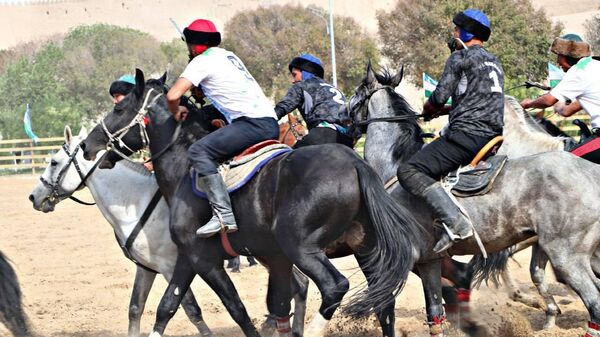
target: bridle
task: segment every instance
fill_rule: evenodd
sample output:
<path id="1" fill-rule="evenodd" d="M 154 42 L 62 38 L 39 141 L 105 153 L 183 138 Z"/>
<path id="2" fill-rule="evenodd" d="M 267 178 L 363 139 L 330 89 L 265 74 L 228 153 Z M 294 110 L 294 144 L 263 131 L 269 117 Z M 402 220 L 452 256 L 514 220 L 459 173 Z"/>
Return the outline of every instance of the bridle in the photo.
<path id="1" fill-rule="evenodd" d="M 111 151 L 115 153 L 125 160 L 135 163 L 140 163 L 131 159 L 125 154 L 120 151 L 117 147 L 125 148 L 132 153 L 136 152 L 127 146 L 122 140 L 129 130 L 138 124 L 140 131 L 140 137 L 143 145 L 139 152 L 148 149 L 149 143 L 149 138 L 146 129 L 146 120 L 148 112 L 154 106 L 156 102 L 164 93 L 159 93 L 150 100 L 150 96 L 153 91 L 158 91 L 153 88 L 150 88 L 147 93 L 141 107 L 128 125 L 112 133 L 107 128 L 103 119 L 101 123 L 103 131 L 109 139 L 107 145 L 108 151 Z M 170 141 L 166 146 L 157 153 L 153 155 L 148 159 L 143 162 L 144 163 L 152 162 L 167 152 L 177 140 L 181 132 L 183 121 L 179 121 Z"/>
<path id="2" fill-rule="evenodd" d="M 83 186 L 84 186 L 87 179 L 95 170 L 102 161 L 106 153 L 100 158 L 86 174 L 83 173 L 76 159 L 76 155 L 80 149 L 80 144 L 77 145 L 72 153 L 69 152 L 68 144 L 64 143 L 62 148 L 68 156 L 68 160 L 65 166 L 58 173 L 54 182 L 50 182 L 40 176 L 40 180 L 44 186 L 50 190 L 50 194 L 46 199 L 51 202 L 57 202 L 69 198 L 81 204 L 88 205 L 95 205 L 95 203 L 89 203 L 72 196 L 72 194 Z M 72 163 L 82 181 L 77 186 L 72 192 L 61 191 L 61 183 Z"/>
<path id="3" fill-rule="evenodd" d="M 367 118 L 361 121 L 355 121 L 354 124 L 359 127 L 363 127 L 367 126 L 372 123 L 377 122 L 396 122 L 424 117 L 422 114 L 417 114 L 413 115 L 397 116 L 387 117 L 371 118 Z M 396 89 L 389 85 L 383 85 L 370 91 L 356 103 L 352 105 L 357 108 L 351 110 L 349 105 L 348 107 L 348 111 L 353 111 L 362 108 L 371 98 L 374 94 L 381 90 L 390 90 L 394 91 Z M 369 108 L 367 103 L 366 109 L 367 111 L 367 117 L 369 114 Z M 348 101 L 352 103 L 352 98 Z"/>
<path id="4" fill-rule="evenodd" d="M 108 129 L 103 118 L 101 122 L 102 129 L 108 138 L 107 146 L 109 151 L 113 151 L 123 158 L 132 161 L 128 157 L 119 150 L 118 147 L 126 149 L 132 153 L 136 152 L 127 146 L 121 139 L 135 126 L 139 126 L 141 140 L 143 145 L 141 151 L 147 148 L 149 144 L 149 138 L 146 131 L 146 124 L 145 120 L 150 106 L 154 105 L 157 100 L 163 95 L 163 93 L 159 93 L 150 100 L 151 93 L 157 90 L 150 88 L 146 94 L 142 105 L 128 125 L 112 133 Z"/>
<path id="5" fill-rule="evenodd" d="M 297 119 L 296 122 L 292 122 L 289 118 L 287 124 L 289 125 L 288 129 L 284 134 L 282 138 L 284 141 L 287 136 L 290 132 L 294 137 L 296 141 L 302 140 L 301 139 L 305 136 L 298 133 L 295 129 L 296 126 L 300 126 L 302 125 Z"/>

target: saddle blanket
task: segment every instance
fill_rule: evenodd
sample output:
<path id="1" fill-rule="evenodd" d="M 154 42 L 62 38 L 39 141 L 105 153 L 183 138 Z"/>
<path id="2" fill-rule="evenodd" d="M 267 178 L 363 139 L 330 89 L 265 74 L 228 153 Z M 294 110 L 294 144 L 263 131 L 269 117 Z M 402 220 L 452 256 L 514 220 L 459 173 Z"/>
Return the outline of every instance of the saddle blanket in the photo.
<path id="1" fill-rule="evenodd" d="M 229 194 L 239 189 L 252 179 L 255 174 L 259 172 L 261 168 L 271 160 L 281 155 L 293 151 L 287 144 L 277 144 L 269 145 L 261 148 L 255 152 L 247 155 L 235 157 L 233 160 L 226 162 L 219 166 L 219 172 L 226 184 Z M 206 199 L 206 194 L 202 191 L 197 182 L 197 174 L 192 167 L 191 172 L 193 190 L 196 195 Z"/>

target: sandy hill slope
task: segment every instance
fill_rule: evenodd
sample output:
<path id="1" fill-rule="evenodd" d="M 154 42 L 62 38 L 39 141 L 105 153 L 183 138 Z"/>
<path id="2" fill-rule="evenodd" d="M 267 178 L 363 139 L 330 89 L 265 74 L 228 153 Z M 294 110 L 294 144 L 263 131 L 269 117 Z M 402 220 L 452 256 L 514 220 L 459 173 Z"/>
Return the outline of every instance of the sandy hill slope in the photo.
<path id="1" fill-rule="evenodd" d="M 69 0 L 65 1 L 55 0 L 0 0 L 0 44 L 0 49 L 8 48 L 22 42 L 44 38 L 56 33 L 64 33 L 74 26 L 101 22 L 131 27 L 147 32 L 161 40 L 168 40 L 177 37 L 177 33 L 167 18 L 173 17 L 182 27 L 197 17 L 213 18 L 219 28 L 237 12 L 263 6 L 286 3 L 318 6 L 328 8 L 328 0 L 154 0 Z M 560 20 L 565 23 L 567 31 L 583 34 L 583 22 L 596 14 L 600 14 L 600 0 L 561 1 L 557 0 L 534 0 L 534 5 L 538 8 L 543 7 L 554 20 Z M 375 34 L 377 29 L 376 11 L 390 9 L 394 6 L 395 0 L 336 0 L 334 4 L 334 13 L 353 17 L 364 26 L 368 32 Z"/>

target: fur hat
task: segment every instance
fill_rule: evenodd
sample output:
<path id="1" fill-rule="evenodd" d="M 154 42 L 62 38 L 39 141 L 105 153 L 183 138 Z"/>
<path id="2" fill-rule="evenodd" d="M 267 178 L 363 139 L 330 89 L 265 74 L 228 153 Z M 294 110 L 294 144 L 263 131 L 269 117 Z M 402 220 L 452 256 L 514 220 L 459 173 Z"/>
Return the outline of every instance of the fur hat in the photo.
<path id="1" fill-rule="evenodd" d="M 558 55 L 563 55 L 577 59 L 585 57 L 591 56 L 591 48 L 590 44 L 586 42 L 579 36 L 575 34 L 567 34 L 563 36 L 555 38 L 551 46 L 550 51 Z"/>

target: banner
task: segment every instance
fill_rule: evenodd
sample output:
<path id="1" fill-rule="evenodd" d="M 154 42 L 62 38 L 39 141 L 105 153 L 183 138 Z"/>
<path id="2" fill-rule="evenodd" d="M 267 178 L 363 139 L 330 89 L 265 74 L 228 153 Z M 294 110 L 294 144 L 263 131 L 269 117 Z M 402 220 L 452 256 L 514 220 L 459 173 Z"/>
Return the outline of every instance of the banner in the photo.
<path id="1" fill-rule="evenodd" d="M 36 144 L 39 140 L 39 139 L 35 134 L 32 129 L 32 127 L 30 115 L 30 111 L 29 104 L 27 103 L 23 121 L 24 123 L 24 128 L 25 132 L 29 138 L 33 140 Z"/>
<path id="2" fill-rule="evenodd" d="M 426 100 L 430 97 L 437 86 L 438 82 L 425 73 L 423 73 L 423 84 L 425 99 Z M 450 105 L 452 104 L 452 100 L 450 97 L 446 103 L 446 104 Z"/>
<path id="3" fill-rule="evenodd" d="M 548 63 L 548 82 L 551 88 L 554 88 L 562 79 L 564 75 L 564 73 L 561 68 L 558 67 L 550 63 Z"/>

